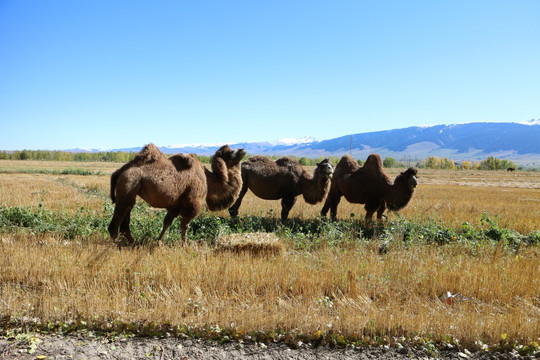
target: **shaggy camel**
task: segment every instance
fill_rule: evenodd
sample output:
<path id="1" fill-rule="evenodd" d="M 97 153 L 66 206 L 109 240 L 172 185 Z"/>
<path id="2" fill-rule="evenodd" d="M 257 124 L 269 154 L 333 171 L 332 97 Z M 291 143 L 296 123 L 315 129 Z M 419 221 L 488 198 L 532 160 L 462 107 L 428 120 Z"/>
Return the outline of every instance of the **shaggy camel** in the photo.
<path id="1" fill-rule="evenodd" d="M 189 223 L 201 211 L 201 202 L 205 199 L 209 209 L 214 211 L 228 208 L 235 200 L 241 188 L 241 172 L 239 163 L 246 153 L 243 149 L 232 150 L 227 144 L 217 150 L 211 161 L 211 171 L 205 168 L 196 157 L 190 154 L 177 154 L 167 158 L 154 144 L 148 144 L 137 155 L 133 160 L 127 163 L 113 173 L 111 177 L 110 195 L 113 203 L 116 203 L 114 214 L 108 229 L 113 240 L 117 239 L 119 226 L 121 232 L 130 243 L 135 242 L 130 232 L 130 212 L 135 204 L 137 195 L 153 207 L 168 209 L 159 239 L 163 240 L 166 230 L 177 216 L 181 215 L 181 238 L 185 242 Z"/>
<path id="2" fill-rule="evenodd" d="M 333 168 L 328 159 L 319 162 L 312 176 L 296 160 L 286 157 L 279 159 L 275 162 L 268 158 L 263 156 L 254 156 L 243 162 L 241 166 L 241 172 L 243 184 L 239 195 L 235 203 L 229 210 L 231 216 L 236 217 L 243 198 L 249 187 L 257 197 L 267 200 L 276 200 L 281 199 L 282 210 L 281 215 L 282 222 L 285 222 L 291 209 L 296 201 L 296 196 L 302 194 L 306 202 L 310 204 L 315 204 L 322 201 L 326 196 L 330 186 L 330 182 L 333 172 Z"/>
<path id="3" fill-rule="evenodd" d="M 365 220 L 371 220 L 375 211 L 377 211 L 377 218 L 380 222 L 387 206 L 389 210 L 397 211 L 405 207 L 410 200 L 417 184 L 417 169 L 410 168 L 396 177 L 393 183 L 383 170 L 381 157 L 377 154 L 370 154 L 362 168 L 350 155 L 343 156 L 336 167 L 327 199 L 321 211 L 321 215 L 325 216 L 330 208 L 332 220 L 337 217 L 337 207 L 343 195 L 351 203 L 365 204 Z"/>

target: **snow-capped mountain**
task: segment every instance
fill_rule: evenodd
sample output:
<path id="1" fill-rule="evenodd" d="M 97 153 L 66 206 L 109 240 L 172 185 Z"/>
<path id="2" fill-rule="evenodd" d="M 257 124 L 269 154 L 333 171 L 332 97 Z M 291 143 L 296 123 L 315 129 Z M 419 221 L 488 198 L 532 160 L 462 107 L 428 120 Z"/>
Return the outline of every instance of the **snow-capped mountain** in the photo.
<path id="1" fill-rule="evenodd" d="M 405 128 L 374 132 L 352 134 L 332 139 L 318 141 L 310 137 L 298 139 L 285 139 L 262 142 L 248 142 L 229 144 L 234 148 L 243 147 L 250 155 L 291 155 L 300 157 L 341 156 L 346 153 L 360 159 L 365 158 L 371 153 L 377 152 L 383 157 L 391 156 L 397 159 L 422 159 L 430 156 L 447 157 L 454 160 L 482 160 L 489 156 L 512 160 L 516 163 L 525 164 L 540 164 L 540 118 L 521 123 L 498 123 L 490 122 L 424 126 L 416 126 Z M 194 144 L 190 145 L 181 145 L 159 146 L 166 153 L 195 153 L 201 155 L 212 155 L 221 144 Z M 141 147 L 125 149 L 115 149 L 111 151 L 139 151 Z"/>
<path id="2" fill-rule="evenodd" d="M 312 137 L 308 136 L 297 139 L 293 138 L 286 138 L 274 141 L 272 141 L 268 142 L 274 146 L 292 146 L 302 144 L 307 144 L 312 143 L 317 141 Z"/>
<path id="3" fill-rule="evenodd" d="M 525 121 L 520 124 L 531 125 L 540 125 L 540 119 L 530 119 L 532 120 Z"/>

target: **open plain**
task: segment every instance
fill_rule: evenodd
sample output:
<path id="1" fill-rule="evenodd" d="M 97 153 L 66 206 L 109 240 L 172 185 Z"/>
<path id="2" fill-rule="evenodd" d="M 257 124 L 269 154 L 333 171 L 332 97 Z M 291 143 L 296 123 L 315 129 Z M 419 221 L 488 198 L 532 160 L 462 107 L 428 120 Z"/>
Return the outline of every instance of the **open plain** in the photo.
<path id="1" fill-rule="evenodd" d="M 181 247 L 175 227 L 170 228 L 165 246 L 157 246 L 153 240 L 159 232 L 163 212 L 141 205 L 133 220 L 136 233 L 146 241 L 138 248 L 119 248 L 110 242 L 106 229 L 112 209 L 108 196 L 109 175 L 122 164 L 12 161 L 0 161 L 0 314 L 5 358 L 14 351 L 27 356 L 54 356 L 47 345 L 48 333 L 90 335 L 114 344 L 113 337 L 143 336 L 202 339 L 235 344 L 232 349 L 255 346 L 252 358 L 265 358 L 262 349 L 282 344 L 302 349 L 300 345 L 345 348 L 362 359 L 360 349 L 367 347 L 399 356 L 421 356 L 408 349 L 419 349 L 427 356 L 484 356 L 484 351 L 506 351 L 529 356 L 538 355 L 540 338 L 540 173 L 528 172 L 419 170 L 418 187 L 409 205 L 399 213 L 389 213 L 382 226 L 363 223 L 364 207 L 340 201 L 337 223 L 319 218 L 321 205 L 308 205 L 299 197 L 286 225 L 279 225 L 280 201 L 264 201 L 247 192 L 237 222 L 230 220 L 227 211 L 212 213 L 205 211 L 191 224 L 191 243 Z M 234 233 L 253 237 L 252 233 L 271 233 L 279 243 L 279 251 L 219 251 L 220 239 Z M 164 351 L 146 352 L 148 358 L 163 358 Z M 401 169 L 386 169 L 392 179 Z M 320 355 L 338 359 L 339 351 Z M 109 345 L 108 356 L 115 359 Z M 277 354 L 285 354 L 279 346 Z"/>

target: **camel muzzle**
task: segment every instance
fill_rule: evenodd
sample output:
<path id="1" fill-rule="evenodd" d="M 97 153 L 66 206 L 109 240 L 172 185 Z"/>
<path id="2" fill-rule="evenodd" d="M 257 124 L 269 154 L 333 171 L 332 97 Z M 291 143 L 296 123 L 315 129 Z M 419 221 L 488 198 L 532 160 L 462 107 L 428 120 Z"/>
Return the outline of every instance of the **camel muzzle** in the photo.
<path id="1" fill-rule="evenodd" d="M 235 150 L 235 154 L 234 158 L 240 161 L 247 155 L 247 152 L 242 148 Z"/>
<path id="2" fill-rule="evenodd" d="M 333 167 L 329 164 L 326 164 L 325 171 L 324 171 L 326 179 L 331 179 L 333 176 L 334 171 Z"/>

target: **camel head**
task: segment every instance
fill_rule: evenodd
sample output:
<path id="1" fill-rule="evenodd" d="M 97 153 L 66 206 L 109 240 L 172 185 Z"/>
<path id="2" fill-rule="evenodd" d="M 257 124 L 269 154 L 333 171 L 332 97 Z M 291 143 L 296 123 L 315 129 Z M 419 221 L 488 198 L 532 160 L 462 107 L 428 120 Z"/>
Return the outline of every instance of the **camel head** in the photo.
<path id="1" fill-rule="evenodd" d="M 224 145 L 216 151 L 214 157 L 223 159 L 228 168 L 236 165 L 240 163 L 240 162 L 247 153 L 244 149 L 240 148 L 241 149 L 232 150 L 229 145 Z"/>
<path id="2" fill-rule="evenodd" d="M 387 194 L 385 199 L 388 209 L 392 211 L 398 211 L 406 206 L 412 197 L 412 196 L 417 185 L 417 170 L 413 168 L 408 168 L 405 172 L 401 172 L 396 178 L 392 187 L 390 187 L 394 190 Z"/>
<path id="3" fill-rule="evenodd" d="M 327 158 L 316 164 L 317 166 L 316 172 L 317 171 L 326 179 L 331 179 L 333 175 L 334 170 L 332 165 L 328 158 Z"/>
<path id="4" fill-rule="evenodd" d="M 413 190 L 416 188 L 417 184 L 417 180 L 416 176 L 417 174 L 417 170 L 411 167 L 410 168 L 405 171 L 406 172 L 401 172 L 399 176 L 403 176 L 406 181 L 407 184 L 410 189 Z"/>

